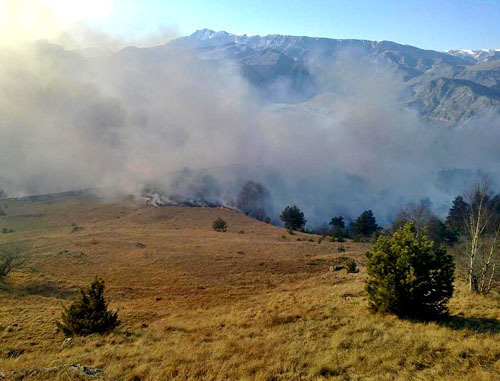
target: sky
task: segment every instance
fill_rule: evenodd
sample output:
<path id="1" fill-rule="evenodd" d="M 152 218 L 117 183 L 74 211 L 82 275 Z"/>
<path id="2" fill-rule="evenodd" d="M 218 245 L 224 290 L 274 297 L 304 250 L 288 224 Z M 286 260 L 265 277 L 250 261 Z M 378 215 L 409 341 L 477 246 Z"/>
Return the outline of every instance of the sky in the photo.
<path id="1" fill-rule="evenodd" d="M 2 26 L 7 23 L 14 24 L 18 30 L 12 39 L 36 29 L 38 34 L 42 30 L 53 33 L 54 16 L 68 25 L 82 21 L 106 33 L 121 38 L 137 39 L 149 35 L 160 35 L 167 30 L 172 34 L 185 35 L 203 28 L 226 31 L 239 34 L 279 34 L 302 35 L 335 38 L 348 38 L 378 40 L 389 40 L 422 48 L 438 50 L 455 49 L 500 49 L 500 0 L 422 0 L 418 1 L 376 0 L 255 0 L 249 1 L 233 0 L 32 0 L 0 0 L 0 36 Z"/>
<path id="2" fill-rule="evenodd" d="M 197 29 L 206 28 L 217 30 L 225 30 L 233 33 L 264 34 L 283 34 L 315 36 L 337 38 L 350 38 L 376 40 L 389 40 L 431 49 L 481 49 L 485 48 L 500 49 L 500 0 L 428 0 L 412 1 L 390 0 L 308 0 L 259 0 L 249 1 L 233 0 L 205 1 L 201 0 L 173 1 L 149 0 L 140 2 L 142 11 L 138 17 L 152 24 L 160 22 L 177 26 L 181 34 L 187 34 Z"/>

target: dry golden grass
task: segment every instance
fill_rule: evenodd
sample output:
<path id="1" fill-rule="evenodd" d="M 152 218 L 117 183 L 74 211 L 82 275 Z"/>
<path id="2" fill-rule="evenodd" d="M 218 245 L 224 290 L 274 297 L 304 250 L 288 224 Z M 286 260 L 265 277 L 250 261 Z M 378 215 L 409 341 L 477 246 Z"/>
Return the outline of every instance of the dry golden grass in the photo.
<path id="1" fill-rule="evenodd" d="M 7 242 L 22 246 L 30 255 L 25 267 L 10 274 L 0 289 L 0 370 L 8 379 L 45 380 L 86 379 L 66 366 L 75 363 L 104 369 L 107 380 L 419 380 L 496 380 L 500 371 L 500 311 L 498 294 L 487 297 L 471 296 L 460 281 L 456 282 L 456 293 L 450 304 L 452 318 L 447 322 L 412 322 L 370 313 L 366 307 L 364 254 L 369 244 L 345 242 L 346 252 L 338 252 L 339 243 L 318 242 L 319 237 L 298 233 L 292 236 L 282 229 L 259 222 L 235 212 L 204 208 L 138 206 L 131 199 L 104 205 L 87 196 L 50 203 L 0 202 L 8 215 L 0 218 L 0 226 L 15 229 L 14 233 L 0 235 L 0 243 Z M 74 338 L 70 346 L 62 347 L 64 337 L 55 331 L 54 321 L 59 317 L 62 303 L 68 303 L 80 286 L 88 285 L 97 274 L 105 279 L 111 308 L 118 308 L 122 326 L 110 335 Z M 348 274 L 344 271 L 329 271 L 329 266 L 343 262 L 346 257 L 355 258 L 362 264 L 360 273 Z M 219 234 L 211 229 L 212 221 L 219 215 L 228 222 L 228 232 Z M 313 238 L 315 242 L 297 242 L 298 237 Z"/>

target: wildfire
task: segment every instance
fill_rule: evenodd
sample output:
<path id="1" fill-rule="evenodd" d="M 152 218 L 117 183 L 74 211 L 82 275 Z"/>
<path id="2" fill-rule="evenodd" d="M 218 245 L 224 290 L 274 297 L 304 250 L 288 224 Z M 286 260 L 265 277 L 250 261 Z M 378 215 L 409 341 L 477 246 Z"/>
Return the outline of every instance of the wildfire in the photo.
<path id="1" fill-rule="evenodd" d="M 215 208 L 221 210 L 230 211 L 234 210 L 226 206 L 220 205 L 215 206 L 201 205 L 200 208 Z"/>
<path id="2" fill-rule="evenodd" d="M 233 211 L 233 209 L 229 207 L 223 205 L 211 204 L 201 204 L 193 202 L 188 201 L 184 202 L 162 202 L 158 197 L 153 197 L 151 198 L 146 198 L 145 203 L 148 206 L 158 207 L 170 205 L 184 206 L 188 207 L 211 208 L 215 208 L 220 210 L 229 211 Z"/>

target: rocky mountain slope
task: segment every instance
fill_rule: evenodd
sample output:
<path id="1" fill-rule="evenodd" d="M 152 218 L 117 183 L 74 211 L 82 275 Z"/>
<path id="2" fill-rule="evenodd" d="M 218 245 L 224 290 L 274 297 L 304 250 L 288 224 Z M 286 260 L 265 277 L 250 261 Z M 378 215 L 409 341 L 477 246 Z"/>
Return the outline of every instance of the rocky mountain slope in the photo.
<path id="1" fill-rule="evenodd" d="M 277 35 L 260 36 L 240 35 L 203 29 L 197 31 L 191 35 L 170 42 L 168 46 L 187 46 L 196 49 L 202 59 L 214 61 L 225 59 L 230 59 L 239 65 L 244 76 L 274 103 L 290 103 L 307 101 L 326 91 L 322 84 L 315 75 L 318 67 L 328 60 L 342 59 L 347 53 L 362 62 L 373 64 L 384 63 L 394 68 L 403 78 L 408 88 L 408 94 L 403 103 L 417 109 L 424 118 L 444 125 L 453 126 L 463 121 L 490 113 L 500 113 L 500 51 L 450 51 L 442 52 L 421 49 L 388 41 L 349 40 Z M 273 92 L 275 83 L 280 83 L 281 92 Z"/>
<path id="2" fill-rule="evenodd" d="M 221 65 L 228 62 L 234 63 L 240 72 L 267 103 L 278 109 L 292 109 L 296 107 L 318 110 L 318 100 L 328 98 L 334 84 L 329 83 L 329 78 L 325 79 L 325 69 L 331 65 L 337 72 L 339 67 L 349 72 L 350 65 L 361 64 L 358 73 L 350 73 L 351 77 L 344 80 L 373 81 L 378 74 L 376 67 L 386 67 L 403 81 L 405 88 L 400 102 L 402 107 L 414 109 L 426 120 L 450 127 L 488 115 L 500 115 L 500 50 L 451 50 L 443 52 L 421 49 L 388 41 L 377 41 L 346 39 L 335 39 L 298 36 L 273 35 L 261 36 L 239 35 L 203 29 L 190 35 L 173 40 L 163 45 L 145 48 L 130 46 L 115 52 L 96 49 L 87 49 L 79 51 L 67 51 L 56 45 L 40 42 L 37 49 L 66 67 L 85 67 L 89 61 L 106 60 L 107 64 L 122 67 L 135 66 L 147 71 L 150 64 L 160 64 L 179 58 L 179 48 L 194 51 L 196 58 L 210 65 Z"/>

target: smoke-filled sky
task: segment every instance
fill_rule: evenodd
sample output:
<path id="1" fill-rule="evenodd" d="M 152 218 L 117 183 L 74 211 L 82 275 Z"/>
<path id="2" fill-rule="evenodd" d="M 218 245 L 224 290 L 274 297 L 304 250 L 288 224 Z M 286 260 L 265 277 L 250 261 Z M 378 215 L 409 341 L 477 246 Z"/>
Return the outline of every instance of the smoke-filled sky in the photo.
<path id="1" fill-rule="evenodd" d="M 209 66 L 189 50 L 171 47 L 162 50 L 161 57 L 152 57 L 132 47 L 112 54 L 108 49 L 135 44 L 143 46 L 153 45 L 159 36 L 170 40 L 174 35 L 165 28 L 159 34 L 126 40 L 109 35 L 78 19 L 72 20 L 62 1 L 46 2 L 19 1 L 2 2 L 3 9 L 8 9 L 13 19 L 2 26 L 0 54 L 0 188 L 12 195 L 36 194 L 93 187 L 113 196 L 137 192 L 145 184 L 157 184 L 165 190 L 187 198 L 204 190 L 205 196 L 228 204 L 234 201 L 243 183 L 249 180 L 261 182 L 270 191 L 273 208 L 267 212 L 275 218 L 285 205 L 295 203 L 303 209 L 312 227 L 340 214 L 352 219 L 366 209 L 373 209 L 380 221 L 388 222 L 402 203 L 429 198 L 437 212 L 445 210 L 470 173 L 481 169 L 498 176 L 500 129 L 498 117 L 485 115 L 482 119 L 452 129 L 424 124 L 414 112 L 403 108 L 400 101 L 405 90 L 402 80 L 389 66 L 361 64 L 354 52 L 347 52 L 334 62 L 328 61 L 311 69 L 324 85 L 325 92 L 314 101 L 291 106 L 267 104 L 246 81 L 232 61 Z M 30 28 L 17 24 L 28 4 L 38 4 L 30 12 L 44 12 L 41 20 L 29 12 L 23 20 L 34 20 Z M 106 1 L 90 2 L 98 14 L 109 12 Z M 74 49 L 82 40 L 107 49 Z M 34 42 L 39 36 L 47 40 Z"/>

